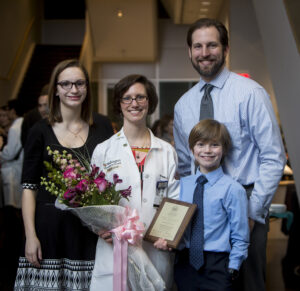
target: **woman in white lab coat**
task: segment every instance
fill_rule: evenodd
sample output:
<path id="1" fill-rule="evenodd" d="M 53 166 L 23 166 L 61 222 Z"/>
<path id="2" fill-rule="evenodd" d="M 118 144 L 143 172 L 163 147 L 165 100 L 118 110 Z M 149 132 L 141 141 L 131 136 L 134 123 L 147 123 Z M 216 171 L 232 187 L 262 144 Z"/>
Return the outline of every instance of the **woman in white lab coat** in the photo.
<path id="1" fill-rule="evenodd" d="M 173 147 L 168 143 L 154 136 L 151 131 L 146 125 L 147 116 L 155 111 L 158 100 L 154 85 L 145 77 L 139 75 L 129 75 L 121 80 L 115 85 L 114 92 L 114 108 L 115 112 L 123 116 L 123 128 L 108 140 L 98 145 L 95 149 L 92 158 L 92 164 L 95 164 L 106 173 L 108 179 L 113 180 L 113 175 L 118 174 L 123 181 L 119 186 L 124 189 L 131 186 L 132 190 L 129 201 L 121 200 L 122 205 L 127 205 L 138 210 L 141 220 L 148 228 L 156 211 L 163 197 L 167 197 L 177 199 L 179 195 L 179 187 L 178 182 L 175 178 L 177 166 L 177 156 Z M 167 289 L 171 288 L 173 280 L 173 253 L 158 250 L 150 243 L 143 241 L 143 247 L 154 265 L 164 280 L 166 284 Z M 99 240 L 104 246 L 102 255 L 103 259 L 103 264 L 98 268 L 94 270 L 93 276 L 97 276 L 97 281 L 101 277 L 106 290 L 112 290 L 112 274 L 113 270 L 112 261 L 112 246 L 103 240 Z M 109 234 L 105 233 L 101 237 L 107 241 Z M 109 250 L 103 251 L 108 248 Z"/>

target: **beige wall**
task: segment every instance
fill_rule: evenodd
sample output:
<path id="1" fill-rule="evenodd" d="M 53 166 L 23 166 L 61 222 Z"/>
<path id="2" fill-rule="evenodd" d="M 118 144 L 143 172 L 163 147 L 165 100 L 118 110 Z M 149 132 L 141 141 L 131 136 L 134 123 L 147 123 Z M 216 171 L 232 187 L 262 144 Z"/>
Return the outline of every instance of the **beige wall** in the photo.
<path id="1" fill-rule="evenodd" d="M 37 0 L 0 0 L 0 17 L 1 21 L 0 30 L 0 37 L 1 41 L 0 50 L 0 104 L 3 105 L 11 98 L 15 98 L 24 73 L 35 44 L 37 40 L 39 24 L 39 6 Z"/>
<path id="2" fill-rule="evenodd" d="M 300 59 L 296 41 L 282 0 L 252 0 L 255 11 L 267 64 L 276 96 L 281 123 L 285 137 L 290 160 L 293 169 L 299 202 L 300 204 L 300 164 L 299 159 L 300 153 L 299 116 L 300 100 L 299 96 L 300 88 L 299 76 L 300 68 Z M 265 17 L 267 11 L 269 17 Z"/>
<path id="3" fill-rule="evenodd" d="M 230 37 L 230 69 L 238 73 L 245 72 L 250 74 L 252 78 L 263 86 L 271 97 L 272 104 L 277 116 L 278 117 L 277 104 L 272 83 L 270 77 L 270 73 L 267 64 L 262 41 L 259 30 L 254 8 L 251 0 L 231 0 L 230 11 L 230 21 L 229 25 Z"/>
<path id="4" fill-rule="evenodd" d="M 101 62 L 134 62 L 155 61 L 157 54 L 157 28 L 156 1 L 152 0 L 128 0 L 124 1 L 114 0 L 107 1 L 89 0 L 85 3 L 87 3 L 91 26 L 91 32 L 94 48 L 95 60 Z M 118 11 L 123 12 L 122 17 L 118 17 Z"/>
<path id="5" fill-rule="evenodd" d="M 188 48 L 186 42 L 187 25 L 176 25 L 170 20 L 158 20 L 158 57 L 156 62 L 138 62 L 122 63 L 118 62 L 112 63 L 99 63 L 95 66 L 97 71 L 95 81 L 98 81 L 99 87 L 98 96 L 99 112 L 106 114 L 106 84 L 114 84 L 126 75 L 135 73 L 142 74 L 153 81 L 155 85 L 158 85 L 158 81 L 162 80 L 165 81 L 193 80 L 197 81 L 200 77 L 191 65 L 188 55 Z M 156 111 L 151 117 L 151 122 L 159 117 L 158 107 Z"/>

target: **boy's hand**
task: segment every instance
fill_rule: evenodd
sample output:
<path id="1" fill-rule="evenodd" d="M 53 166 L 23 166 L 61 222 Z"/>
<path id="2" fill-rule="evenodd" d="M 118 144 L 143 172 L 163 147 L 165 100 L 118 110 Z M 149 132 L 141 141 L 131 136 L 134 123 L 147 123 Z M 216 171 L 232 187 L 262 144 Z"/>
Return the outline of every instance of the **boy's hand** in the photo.
<path id="1" fill-rule="evenodd" d="M 228 271 L 230 275 L 232 280 L 236 280 L 237 279 L 239 275 L 239 271 L 235 269 L 229 268 Z"/>
<path id="2" fill-rule="evenodd" d="M 160 238 L 154 243 L 154 247 L 156 247 L 158 249 L 163 250 L 167 250 L 172 251 L 172 248 L 169 248 L 167 245 L 167 241 L 165 240 L 166 239 Z"/>

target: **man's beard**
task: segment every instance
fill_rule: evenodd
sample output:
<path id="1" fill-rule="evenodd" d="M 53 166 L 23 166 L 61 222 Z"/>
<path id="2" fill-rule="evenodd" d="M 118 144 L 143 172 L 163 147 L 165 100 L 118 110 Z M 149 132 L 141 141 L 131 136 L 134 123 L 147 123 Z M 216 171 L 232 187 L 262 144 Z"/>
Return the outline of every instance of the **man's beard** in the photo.
<path id="1" fill-rule="evenodd" d="M 223 66 L 225 62 L 224 52 L 223 51 L 221 59 L 215 62 L 213 66 L 209 69 L 201 69 L 200 64 L 198 63 L 194 63 L 193 59 L 191 57 L 191 62 L 194 68 L 199 74 L 202 77 L 210 79 L 215 77 Z M 206 59 L 201 59 L 204 60 Z M 209 61 L 209 58 L 208 59 Z"/>

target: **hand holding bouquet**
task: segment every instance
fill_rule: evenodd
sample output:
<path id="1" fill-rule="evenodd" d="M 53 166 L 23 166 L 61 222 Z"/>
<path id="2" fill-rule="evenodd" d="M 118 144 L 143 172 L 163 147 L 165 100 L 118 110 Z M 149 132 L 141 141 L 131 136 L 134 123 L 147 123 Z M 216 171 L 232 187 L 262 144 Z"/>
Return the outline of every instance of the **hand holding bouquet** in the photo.
<path id="1" fill-rule="evenodd" d="M 54 206 L 62 210 L 68 210 L 78 216 L 84 224 L 97 234 L 104 229 L 110 230 L 114 235 L 114 258 L 110 258 L 114 261 L 114 279 L 113 277 L 114 290 L 126 290 L 126 283 L 127 281 L 131 290 L 163 290 L 165 285 L 162 279 L 141 246 L 140 241 L 143 236 L 144 228 L 143 224 L 138 221 L 139 217 L 136 211 L 118 205 L 119 201 L 124 198 L 128 200 L 131 193 L 131 186 L 123 190 L 116 190 L 116 185 L 123 183 L 116 173 L 113 177 L 113 181 L 106 180 L 105 173 L 101 171 L 94 165 L 90 166 L 86 160 L 79 157 L 75 158 L 66 152 L 53 151 L 48 147 L 48 154 L 53 157 L 53 164 L 45 161 L 44 163 L 48 171 L 48 177 L 41 177 L 41 184 L 45 186 L 46 190 L 58 197 Z M 95 265 L 94 272 L 97 267 L 97 262 L 101 261 L 104 249 L 108 247 L 105 241 L 99 237 L 96 252 Z M 100 290 L 102 286 L 98 279 L 93 276 L 90 290 Z M 128 259 L 127 256 L 127 243 L 129 243 L 128 250 Z M 128 264 L 128 275 L 127 272 L 127 262 Z"/>

